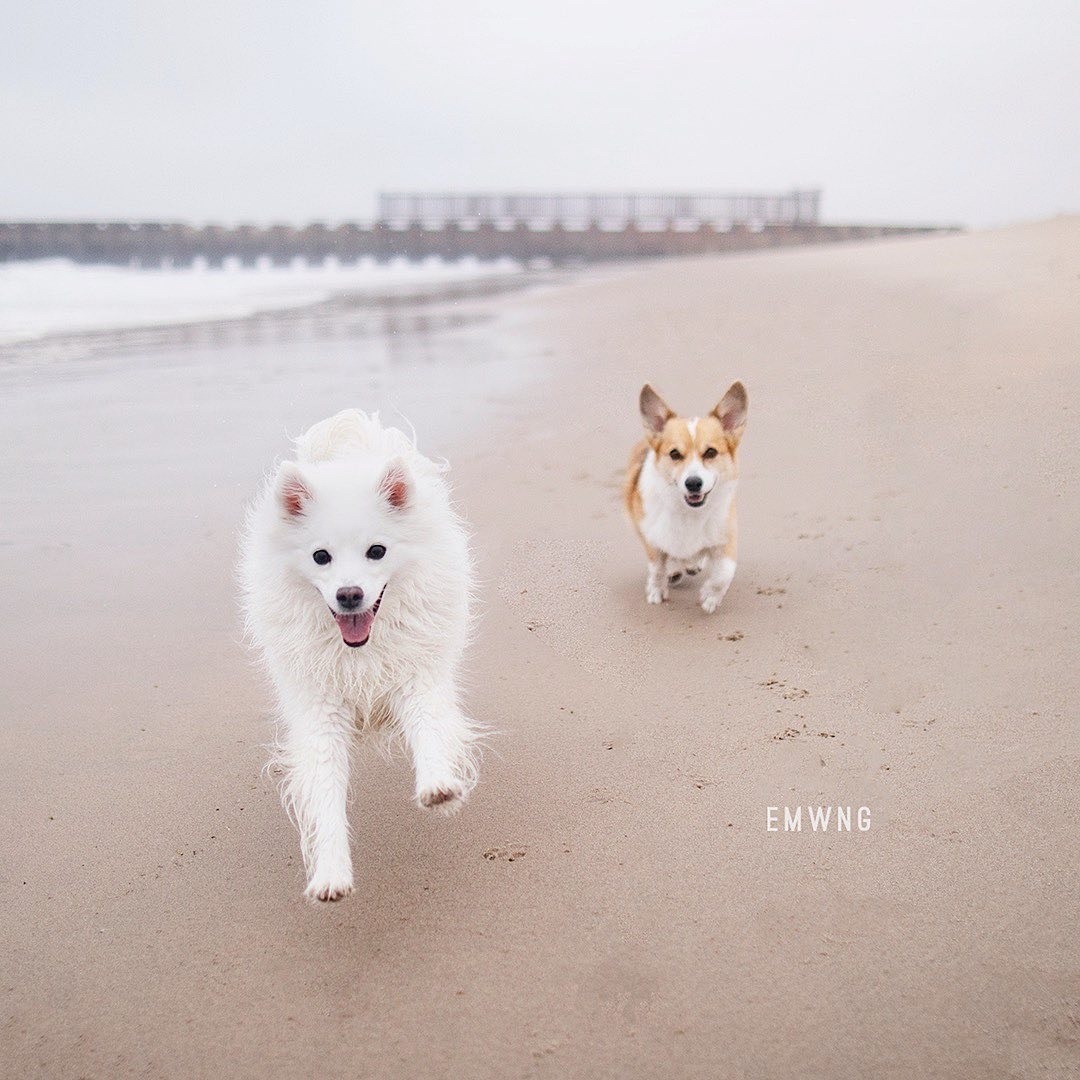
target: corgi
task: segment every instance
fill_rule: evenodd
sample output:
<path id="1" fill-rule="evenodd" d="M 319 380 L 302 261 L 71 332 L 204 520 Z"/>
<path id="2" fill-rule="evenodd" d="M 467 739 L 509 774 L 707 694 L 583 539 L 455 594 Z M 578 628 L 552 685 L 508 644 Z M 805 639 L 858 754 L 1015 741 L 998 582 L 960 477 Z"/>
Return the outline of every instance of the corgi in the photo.
<path id="1" fill-rule="evenodd" d="M 710 615 L 720 606 L 736 571 L 737 541 L 735 498 L 738 477 L 737 452 L 747 419 L 748 395 L 742 383 L 736 380 L 707 417 L 686 419 L 676 415 L 648 383 L 641 389 L 639 405 L 647 436 L 632 451 L 625 480 L 624 497 L 626 509 L 644 546 L 648 562 L 645 594 L 650 605 L 667 601 L 670 587 L 688 576 L 703 575 L 699 596 L 701 608 Z"/>

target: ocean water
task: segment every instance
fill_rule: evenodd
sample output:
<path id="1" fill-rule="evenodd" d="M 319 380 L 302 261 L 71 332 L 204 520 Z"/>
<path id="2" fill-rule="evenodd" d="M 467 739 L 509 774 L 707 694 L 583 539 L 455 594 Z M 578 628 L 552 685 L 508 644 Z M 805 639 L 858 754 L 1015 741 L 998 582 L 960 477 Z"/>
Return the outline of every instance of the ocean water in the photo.
<path id="1" fill-rule="evenodd" d="M 146 269 L 78 264 L 63 259 L 0 263 L 0 345 L 31 341 L 58 335 L 92 331 L 184 324 L 244 318 L 263 313 L 310 306 L 343 295 L 389 295 L 458 282 L 506 278 L 522 273 L 519 265 L 510 260 L 491 263 L 466 260 L 450 263 L 435 259 L 414 264 L 401 260 L 377 265 L 372 259 L 344 267 L 331 262 L 315 267 L 299 262 L 286 266 L 241 267 L 235 260 L 215 269 L 198 264 L 189 268 Z"/>

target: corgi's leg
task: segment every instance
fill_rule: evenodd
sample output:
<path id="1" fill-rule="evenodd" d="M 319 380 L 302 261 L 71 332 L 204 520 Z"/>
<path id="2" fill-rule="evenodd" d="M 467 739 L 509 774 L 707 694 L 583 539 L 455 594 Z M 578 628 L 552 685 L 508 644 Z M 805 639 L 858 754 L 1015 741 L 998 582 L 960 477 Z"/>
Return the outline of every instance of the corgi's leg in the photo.
<path id="1" fill-rule="evenodd" d="M 276 762 L 284 769 L 282 799 L 300 830 L 301 847 L 308 878 L 305 896 L 320 901 L 336 901 L 349 894 L 354 887 L 347 816 L 350 744 L 353 736 L 353 722 L 341 703 L 319 699 L 301 691 L 283 693 L 284 729 L 277 748 Z"/>
<path id="2" fill-rule="evenodd" d="M 711 614 L 716 611 L 723 599 L 733 579 L 737 565 L 736 561 L 726 556 L 722 555 L 711 564 L 705 580 L 702 585 L 699 597 L 701 606 L 706 613 Z"/>
<path id="3" fill-rule="evenodd" d="M 659 604 L 667 600 L 669 596 L 669 586 L 666 556 L 662 553 L 649 548 L 649 558 L 646 582 L 646 599 L 649 604 Z"/>
<path id="4" fill-rule="evenodd" d="M 450 685 L 429 687 L 409 687 L 399 693 L 393 705 L 394 718 L 411 752 L 415 773 L 415 797 L 418 805 L 449 815 L 459 810 L 478 781 L 478 742 L 482 734 L 480 726 L 465 715 L 457 704 L 454 688 Z"/>
<path id="5" fill-rule="evenodd" d="M 713 552 L 708 564 L 705 577 L 699 596 L 701 607 L 708 614 L 714 613 L 720 605 L 733 580 L 737 564 L 737 538 L 735 524 L 734 509 L 729 516 L 727 540 L 724 545 Z"/>

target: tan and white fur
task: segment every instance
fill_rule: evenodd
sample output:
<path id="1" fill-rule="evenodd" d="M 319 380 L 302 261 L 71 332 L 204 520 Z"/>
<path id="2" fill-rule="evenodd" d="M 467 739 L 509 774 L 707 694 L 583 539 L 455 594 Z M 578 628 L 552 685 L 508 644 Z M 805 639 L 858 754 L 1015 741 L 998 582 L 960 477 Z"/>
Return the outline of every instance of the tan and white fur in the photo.
<path id="1" fill-rule="evenodd" d="M 688 418 L 678 417 L 648 383 L 641 390 L 639 405 L 647 436 L 631 453 L 624 489 L 625 507 L 644 545 L 647 558 L 646 599 L 652 605 L 668 600 L 670 586 L 689 576 L 703 575 L 699 596 L 701 608 L 710 615 L 719 607 L 733 579 L 737 563 L 736 489 L 738 480 L 737 453 L 747 418 L 748 396 L 743 383 L 735 381 L 708 416 Z"/>

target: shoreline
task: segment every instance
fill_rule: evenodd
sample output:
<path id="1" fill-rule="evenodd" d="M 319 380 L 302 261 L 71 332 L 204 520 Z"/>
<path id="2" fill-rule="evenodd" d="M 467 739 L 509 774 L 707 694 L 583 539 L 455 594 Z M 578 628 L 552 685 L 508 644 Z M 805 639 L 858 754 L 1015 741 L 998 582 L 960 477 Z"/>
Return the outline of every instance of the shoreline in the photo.
<path id="1" fill-rule="evenodd" d="M 372 290 L 336 288 L 330 295 L 314 300 L 303 299 L 283 306 L 272 306 L 238 315 L 210 315 L 206 317 L 72 330 L 55 330 L 32 336 L 0 341 L 0 362 L 25 358 L 37 359 L 35 354 L 51 350 L 67 355 L 111 349 L 147 348 L 185 342 L 200 331 L 210 335 L 228 333 L 240 334 L 245 327 L 270 327 L 276 324 L 303 319 L 315 320 L 332 318 L 343 313 L 377 311 L 413 306 L 449 304 L 487 298 L 534 287 L 559 276 L 556 272 L 524 269 L 500 275 L 492 274 L 447 281 L 386 283 Z M 154 274 L 151 269 L 139 273 Z"/>

